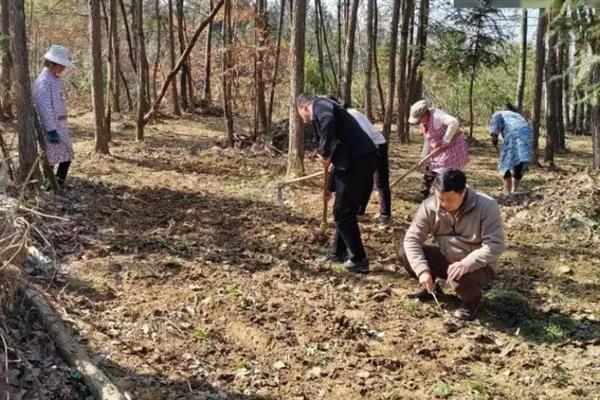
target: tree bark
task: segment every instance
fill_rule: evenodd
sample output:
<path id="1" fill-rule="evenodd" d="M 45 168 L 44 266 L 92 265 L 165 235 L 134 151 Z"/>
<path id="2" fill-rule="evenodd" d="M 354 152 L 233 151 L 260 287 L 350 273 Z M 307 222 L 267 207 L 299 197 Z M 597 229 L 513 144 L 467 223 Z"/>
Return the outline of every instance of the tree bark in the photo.
<path id="1" fill-rule="evenodd" d="M 205 59 L 205 68 L 204 91 L 204 100 L 209 103 L 213 102 L 212 101 L 211 88 L 211 77 L 212 55 L 212 30 L 213 24 L 211 19 L 207 28 L 206 40 Z M 213 7 L 213 0 L 209 0 L 209 6 L 211 10 Z"/>
<path id="2" fill-rule="evenodd" d="M 596 101 L 594 106 L 592 107 L 591 118 L 591 125 L 592 145 L 593 149 L 592 168 L 597 171 L 600 171 L 600 93 L 596 97 Z M 592 77 L 595 82 L 600 82 L 600 65 L 596 64 L 593 71 Z M 596 51 L 600 50 L 600 43 L 595 47 L 599 47 Z"/>
<path id="3" fill-rule="evenodd" d="M 523 105 L 525 88 L 527 57 L 527 47 L 528 13 L 526 8 L 522 8 L 521 25 L 521 41 L 519 69 L 518 81 L 516 93 L 516 99 L 515 104 L 517 108 L 521 111 L 523 110 Z"/>
<path id="4" fill-rule="evenodd" d="M 144 37 L 143 24 L 143 0 L 135 0 L 136 40 L 136 45 L 138 52 L 137 59 L 139 60 L 138 71 L 138 84 L 137 91 L 138 95 L 137 116 L 137 122 L 136 139 L 139 141 L 143 141 L 144 137 L 144 125 L 145 127 L 144 115 L 146 108 L 146 92 L 147 84 L 146 80 L 147 74 L 145 70 L 147 69 L 144 62 L 146 58 Z"/>
<path id="5" fill-rule="evenodd" d="M 268 27 L 266 11 L 266 0 L 257 0 L 256 12 L 257 46 L 255 55 L 256 59 L 256 80 L 255 84 L 256 100 L 256 108 L 258 127 L 257 135 L 263 135 L 266 131 L 268 127 L 267 106 L 265 96 L 264 70 L 265 62 L 265 57 L 264 53 L 267 45 L 268 31 Z"/>
<path id="6" fill-rule="evenodd" d="M 109 80 L 109 89 L 110 91 L 109 98 L 111 98 L 110 105 L 111 110 L 117 112 L 121 112 L 120 97 L 120 84 L 119 75 L 121 67 L 120 64 L 120 47 L 118 31 L 118 17 L 117 0 L 110 0 L 110 13 L 109 17 L 110 31 L 110 37 L 109 42 L 111 58 Z"/>
<path id="7" fill-rule="evenodd" d="M 377 0 L 373 0 L 373 6 L 374 10 L 373 19 L 374 40 L 373 55 L 373 62 L 375 71 L 376 79 L 376 83 L 380 106 L 380 120 L 383 121 L 385 117 L 385 102 L 384 93 L 381 81 L 381 77 L 378 60 L 377 42 L 378 36 L 378 13 Z"/>
<path id="8" fill-rule="evenodd" d="M 160 59 L 161 53 L 162 28 L 160 12 L 160 0 L 155 0 L 155 7 L 156 29 L 156 52 L 153 69 L 152 84 L 153 94 L 153 98 L 155 101 L 157 94 L 157 76 Z"/>
<path id="9" fill-rule="evenodd" d="M 376 33 L 373 29 L 374 7 L 374 0 L 368 0 L 367 5 L 367 24 L 366 28 L 367 40 L 367 61 L 366 65 L 365 88 L 364 87 L 365 95 L 365 112 L 369 120 L 373 120 L 372 97 L 372 83 L 373 61 L 375 41 L 375 37 Z"/>
<path id="10" fill-rule="evenodd" d="M 572 93 L 569 76 L 570 62 L 570 43 L 565 43 L 567 44 L 563 44 L 564 51 L 563 58 L 563 74 L 564 72 L 563 81 L 563 113 L 564 117 L 565 131 L 572 132 L 573 128 L 572 126 L 571 107 L 571 99 Z"/>
<path id="11" fill-rule="evenodd" d="M 163 99 L 170 84 L 175 78 L 188 58 L 199 37 L 202 32 L 219 11 L 223 5 L 225 0 L 219 0 L 210 13 L 198 26 L 195 31 L 187 46 L 183 52 L 174 68 L 168 74 L 162 86 L 159 94 L 148 112 L 144 117 L 144 123 L 147 123 L 151 119 L 158 109 Z"/>
<path id="12" fill-rule="evenodd" d="M 227 143 L 228 147 L 233 148 L 234 144 L 233 116 L 232 107 L 232 75 L 231 50 L 232 38 L 231 15 L 231 9 L 232 7 L 231 0 L 225 0 L 224 9 L 224 13 L 222 29 L 223 46 L 222 75 L 223 97 L 223 105 L 227 136 Z"/>
<path id="13" fill-rule="evenodd" d="M 548 32 L 547 45 L 548 54 L 546 68 L 546 102 L 547 106 L 546 115 L 546 132 L 547 138 L 545 154 L 545 160 L 552 168 L 554 165 L 554 156 L 556 148 L 556 141 L 558 137 L 557 87 L 557 82 L 554 78 L 557 72 L 557 34 L 552 31 Z"/>
<path id="14" fill-rule="evenodd" d="M 397 130 L 401 143 L 405 144 L 410 142 L 410 138 L 407 134 L 406 126 L 407 122 L 406 109 L 406 105 L 408 94 L 406 88 L 407 57 L 409 37 L 408 38 L 410 19 L 412 12 L 413 4 L 413 0 L 402 0 L 402 15 L 400 31 L 400 41 L 397 89 L 398 98 L 397 115 Z"/>
<path id="15" fill-rule="evenodd" d="M 557 125 L 555 145 L 555 152 L 560 154 L 566 151 L 565 134 L 565 125 L 564 120 L 565 116 L 563 112 L 564 110 L 563 101 L 564 79 L 560 76 L 565 72 L 564 59 L 564 51 L 565 45 L 562 43 L 556 46 L 557 63 L 556 68 L 555 97 L 555 102 L 554 107 L 556 111 L 556 117 Z"/>
<path id="16" fill-rule="evenodd" d="M 392 121 L 392 117 L 394 106 L 395 81 L 397 44 L 398 28 L 401 0 L 394 0 L 392 14 L 390 33 L 390 42 L 388 74 L 388 92 L 387 105 L 384 118 L 383 133 L 385 137 L 389 142 L 389 136 L 390 136 Z"/>
<path id="17" fill-rule="evenodd" d="M 125 7 L 124 0 L 119 0 L 120 4 L 120 7 L 124 24 L 127 44 L 128 44 L 128 53 L 131 64 L 133 69 L 137 74 L 137 64 L 138 64 L 133 46 L 133 41 L 129 26 L 127 12 Z"/>
<path id="18" fill-rule="evenodd" d="M 277 39 L 275 59 L 275 63 L 272 77 L 271 82 L 271 88 L 269 97 L 268 112 L 267 118 L 269 126 L 272 124 L 273 111 L 275 90 L 276 89 L 279 69 L 280 64 L 281 44 L 283 31 L 283 27 L 285 14 L 285 0 L 281 0 L 279 20 L 278 23 Z"/>
<path id="19" fill-rule="evenodd" d="M 547 16 L 544 9 L 540 9 L 538 21 L 536 43 L 536 49 L 535 72 L 532 111 L 533 144 L 534 156 L 534 162 L 539 165 L 539 135 L 542 118 L 542 102 L 545 62 L 545 39 L 547 23 Z"/>
<path id="20" fill-rule="evenodd" d="M 306 0 L 295 0 L 293 8 L 293 21 L 290 52 L 290 66 L 291 76 L 289 108 L 289 145 L 287 171 L 287 176 L 300 176 L 304 174 L 304 127 L 296 108 L 295 103 L 296 98 L 304 89 L 304 65 L 306 12 L 307 4 Z"/>
<path id="21" fill-rule="evenodd" d="M 343 41 L 343 26 L 342 28 L 343 20 L 343 5 L 342 0 L 338 0 L 337 3 L 337 54 L 338 55 L 337 59 L 338 63 L 337 67 L 339 80 L 336 88 L 336 92 L 337 96 L 341 96 L 341 89 L 343 77 L 342 65 L 343 65 L 342 53 Z"/>
<path id="22" fill-rule="evenodd" d="M 14 66 L 14 108 L 20 112 L 16 113 L 16 126 L 19 142 L 19 167 L 18 180 L 23 183 L 30 171 L 33 171 L 32 178 L 36 180 L 39 176 L 39 168 L 36 162 L 38 158 L 38 151 L 36 143 L 35 122 L 35 115 L 31 95 L 31 86 L 28 65 L 26 26 L 23 0 L 10 0 L 10 7 L 11 25 L 10 23 L 11 51 L 14 60 L 19 60 Z"/>
<path id="23" fill-rule="evenodd" d="M 92 62 L 92 102 L 94 118 L 95 136 L 95 152 L 103 154 L 109 154 L 109 149 L 108 145 L 110 140 L 109 129 L 106 125 L 104 105 L 104 86 L 102 72 L 102 52 L 101 29 L 100 6 L 100 0 L 88 0 L 89 10 L 89 26 L 90 50 Z"/>
<path id="24" fill-rule="evenodd" d="M 421 98 L 423 76 L 420 67 L 424 59 L 427 41 L 427 32 L 429 16 L 429 0 L 421 0 L 419 8 L 419 24 L 416 36 L 416 47 L 414 56 L 414 60 L 411 66 L 412 70 L 410 75 L 412 78 L 410 82 L 410 88 L 409 105 L 417 101 Z"/>
<path id="25" fill-rule="evenodd" d="M 324 33 L 328 31 L 327 30 L 325 24 L 325 20 L 321 2 L 321 0 L 315 0 L 319 10 L 319 15 L 321 30 L 323 33 L 323 37 L 322 35 L 324 45 L 327 53 L 330 66 L 334 82 L 334 86 L 337 91 L 338 85 L 338 78 L 333 60 L 328 42 L 327 35 Z"/>
<path id="26" fill-rule="evenodd" d="M 358 4 L 360 0 L 352 0 L 351 8 L 348 10 L 349 18 L 347 25 L 348 28 L 346 32 L 346 42 L 344 58 L 344 71 L 345 75 L 344 80 L 344 85 L 342 94 L 342 98 L 348 106 L 352 104 L 352 86 L 353 66 L 355 42 L 355 36 L 357 21 Z"/>
<path id="27" fill-rule="evenodd" d="M 184 0 L 176 0 L 176 14 L 178 29 L 178 35 L 180 51 L 180 56 L 184 51 L 185 47 L 184 16 Z M 180 78 L 180 93 L 181 107 L 183 111 L 189 111 L 188 86 L 187 79 L 188 75 L 187 68 L 187 64 L 183 63 Z"/>
<path id="28" fill-rule="evenodd" d="M 12 117 L 11 90 L 11 79 L 12 59 L 10 49 L 10 13 L 9 6 L 10 0 L 0 0 L 0 10 L 1 14 L 0 19 L 0 35 L 2 35 L 2 41 L 0 45 L 2 50 L 0 80 L 0 120 L 10 120 Z"/>
<path id="29" fill-rule="evenodd" d="M 175 59 L 176 61 L 175 52 L 175 40 L 174 35 L 173 12 L 173 0 L 168 0 L 169 22 L 169 47 L 170 69 L 173 70 L 175 66 Z M 181 115 L 181 110 L 179 105 L 179 101 L 177 89 L 177 85 L 176 81 L 173 81 L 171 87 L 171 91 L 172 113 L 178 116 Z M 212 6 L 212 0 L 211 1 Z"/>
<path id="30" fill-rule="evenodd" d="M 315 13 L 314 17 L 315 27 L 315 34 L 317 49 L 317 59 L 320 78 L 318 90 L 320 93 L 324 93 L 326 84 L 325 83 L 324 60 L 322 38 L 320 26 L 319 10 L 318 5 L 319 0 L 315 0 L 314 4 L 314 9 Z"/>

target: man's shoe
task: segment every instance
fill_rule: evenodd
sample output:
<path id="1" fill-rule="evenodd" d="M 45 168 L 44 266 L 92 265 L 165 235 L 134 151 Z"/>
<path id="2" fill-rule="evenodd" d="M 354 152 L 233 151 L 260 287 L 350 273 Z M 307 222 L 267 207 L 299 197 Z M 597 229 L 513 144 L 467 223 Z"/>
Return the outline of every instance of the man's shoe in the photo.
<path id="1" fill-rule="evenodd" d="M 454 317 L 460 320 L 465 321 L 469 321 L 473 320 L 480 304 L 481 298 L 471 303 L 463 303 L 454 313 Z"/>
<path id="2" fill-rule="evenodd" d="M 328 263 L 326 262 L 342 263 L 346 260 L 346 256 L 342 256 L 334 253 L 328 253 L 324 255 L 319 257 L 315 260 L 319 263 Z"/>
<path id="3" fill-rule="evenodd" d="M 425 288 L 421 287 L 421 289 L 414 293 L 407 295 L 408 300 L 409 299 L 417 299 L 421 301 L 422 302 L 426 302 L 433 301 L 434 299 L 431 293 L 428 292 Z M 444 296 L 444 293 L 440 286 L 436 284 L 434 288 L 434 292 L 437 298 L 439 299 L 440 297 Z"/>
<path id="4" fill-rule="evenodd" d="M 347 260 L 343 265 L 346 269 L 347 271 L 355 273 L 368 273 L 369 271 L 369 263 L 367 258 L 357 261 Z"/>

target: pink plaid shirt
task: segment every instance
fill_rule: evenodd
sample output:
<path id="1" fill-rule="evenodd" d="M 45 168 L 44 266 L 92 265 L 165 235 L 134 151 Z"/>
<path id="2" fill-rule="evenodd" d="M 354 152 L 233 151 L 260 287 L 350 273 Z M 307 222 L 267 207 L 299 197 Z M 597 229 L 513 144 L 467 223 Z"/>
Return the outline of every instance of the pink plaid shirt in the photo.
<path id="1" fill-rule="evenodd" d="M 461 169 L 470 161 L 468 147 L 464 136 L 459 131 L 449 146 L 438 154 L 430 159 L 429 164 L 429 168 L 433 171 L 439 173 L 442 169 L 449 168 L 456 168 Z M 448 126 L 442 124 L 435 130 L 434 120 L 437 109 L 433 108 L 430 111 L 430 117 L 423 133 L 426 139 L 429 143 L 429 149 L 436 148 L 441 145 Z"/>

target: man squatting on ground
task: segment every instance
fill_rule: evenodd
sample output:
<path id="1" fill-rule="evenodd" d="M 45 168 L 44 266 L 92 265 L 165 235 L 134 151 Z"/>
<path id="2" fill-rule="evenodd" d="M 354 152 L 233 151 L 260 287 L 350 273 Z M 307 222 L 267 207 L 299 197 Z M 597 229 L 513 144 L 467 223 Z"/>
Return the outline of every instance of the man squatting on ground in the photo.
<path id="1" fill-rule="evenodd" d="M 434 292 L 438 295 L 443 295 L 438 279 L 446 279 L 463 303 L 455 313 L 455 317 L 465 320 L 473 319 L 482 297 L 481 287 L 489 283 L 494 279 L 499 257 L 504 249 L 504 236 L 501 215 L 497 202 L 488 196 L 477 192 L 466 186 L 466 175 L 458 169 L 448 169 L 440 172 L 433 184 L 435 195 L 424 200 L 417 211 L 398 252 L 400 262 L 410 275 L 419 280 L 423 288 L 410 297 L 425 300 L 432 298 L 429 293 Z M 436 245 L 425 245 L 430 234 L 434 237 Z"/>
<path id="2" fill-rule="evenodd" d="M 319 142 L 318 154 L 324 159 L 325 168 L 333 164 L 332 176 L 336 196 L 333 207 L 333 214 L 336 226 L 335 236 L 331 252 L 324 257 L 323 261 L 343 262 L 346 269 L 351 272 L 368 273 L 369 265 L 362 241 L 357 220 L 361 199 L 364 199 L 366 193 L 372 189 L 374 172 L 378 163 L 377 149 L 369 137 L 356 120 L 338 103 L 327 98 L 302 93 L 296 100 L 296 107 L 304 123 L 313 123 L 315 133 Z"/>

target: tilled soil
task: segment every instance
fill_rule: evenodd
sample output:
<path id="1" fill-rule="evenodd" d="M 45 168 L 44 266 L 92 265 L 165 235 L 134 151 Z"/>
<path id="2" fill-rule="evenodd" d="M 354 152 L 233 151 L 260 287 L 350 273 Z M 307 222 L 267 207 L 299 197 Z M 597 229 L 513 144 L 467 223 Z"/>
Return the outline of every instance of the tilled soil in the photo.
<path id="1" fill-rule="evenodd" d="M 220 119 L 171 120 L 149 127 L 145 143 L 134 143 L 133 125 L 119 123 L 111 156 L 94 156 L 88 116 L 72 121 L 77 153 L 71 176 L 72 187 L 60 195 L 45 195 L 39 205 L 43 211 L 68 218 L 69 222 L 51 221 L 46 229 L 60 259 L 60 272 L 48 274 L 52 294 L 100 367 L 135 399 L 399 399 L 403 398 L 544 399 L 600 398 L 600 288 L 597 225 L 567 226 L 567 205 L 574 207 L 571 195 L 557 191 L 584 168 L 592 144 L 585 138 L 568 138 L 573 151 L 558 158 L 559 171 L 533 170 L 525 179 L 525 188 L 533 191 L 503 205 L 509 243 L 498 278 L 488 291 L 477 321 L 457 326 L 446 315 L 459 305 L 451 294 L 442 300 L 443 308 L 404 299 L 416 287 L 405 272 L 397 269 L 394 251 L 418 204 L 419 175 L 414 174 L 394 188 L 394 222 L 383 228 L 376 221 L 376 194 L 361 227 L 373 270 L 366 276 L 350 275 L 334 264 L 318 265 L 314 259 L 326 251 L 332 225 L 325 236 L 319 229 L 322 202 L 320 180 L 284 189 L 284 204 L 275 204 L 275 184 L 285 173 L 285 157 L 260 149 L 222 150 L 214 145 L 224 135 Z M 496 157 L 481 131 L 480 144 L 472 148 L 473 160 L 468 169 L 470 183 L 477 189 L 499 196 L 500 180 L 495 169 Z M 418 144 L 402 147 L 394 141 L 390 167 L 396 172 L 411 166 L 419 153 Z M 319 169 L 318 161 L 307 159 L 308 173 Z M 544 215 L 556 209 L 556 219 Z M 589 211 L 582 199 L 581 214 Z"/>

